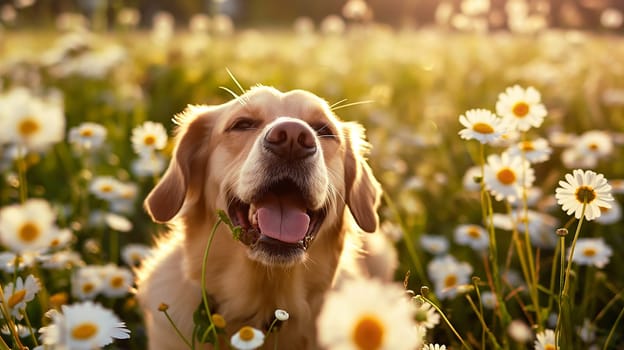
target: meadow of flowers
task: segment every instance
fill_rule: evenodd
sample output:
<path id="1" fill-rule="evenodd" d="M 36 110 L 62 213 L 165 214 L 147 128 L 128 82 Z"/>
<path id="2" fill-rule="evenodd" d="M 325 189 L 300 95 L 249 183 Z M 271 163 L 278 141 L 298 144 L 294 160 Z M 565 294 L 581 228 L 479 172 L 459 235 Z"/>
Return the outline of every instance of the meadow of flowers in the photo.
<path id="1" fill-rule="evenodd" d="M 624 349 L 624 258 L 616 250 L 624 245 L 622 210 L 624 187 L 624 39 L 616 34 L 534 28 L 522 31 L 489 32 L 470 27 L 452 31 L 447 28 L 397 29 L 371 23 L 351 22 L 332 16 L 316 27 L 309 19 L 299 19 L 291 29 L 236 29 L 226 17 L 195 16 L 186 28 L 174 28 L 171 17 L 161 12 L 149 30 L 136 28 L 136 13 L 128 9 L 108 32 L 90 32 L 88 20 L 76 15 L 63 15 L 55 29 L 38 31 L 4 29 L 0 34 L 0 320 L 2 339 L 0 349 L 36 348 L 43 349 L 144 349 L 147 343 L 133 290 L 134 269 L 150 253 L 149 246 L 164 227 L 152 223 L 142 208 L 142 201 L 166 167 L 171 152 L 172 116 L 189 104 L 216 104 L 229 100 L 240 86 L 271 85 L 281 90 L 305 88 L 328 100 L 340 118 L 362 122 L 373 146 L 369 161 L 384 188 L 381 233 L 371 237 L 369 249 L 388 278 L 353 281 L 330 293 L 317 323 L 319 342 L 329 349 Z M 239 349 L 259 348 L 270 334 L 246 326 L 235 334 L 214 333 Z M 226 321 L 216 314 L 206 319 L 208 330 L 220 330 Z M 288 310 L 276 310 L 276 322 L 288 322 Z M 198 340 L 187 339 L 190 348 L 199 348 Z"/>

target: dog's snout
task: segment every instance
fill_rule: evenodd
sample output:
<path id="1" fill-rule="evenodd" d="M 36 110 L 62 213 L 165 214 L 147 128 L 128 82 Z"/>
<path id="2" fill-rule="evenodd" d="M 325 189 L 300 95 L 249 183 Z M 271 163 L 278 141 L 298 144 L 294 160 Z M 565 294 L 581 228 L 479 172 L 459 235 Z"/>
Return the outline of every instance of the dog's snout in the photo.
<path id="1" fill-rule="evenodd" d="M 315 136 L 312 130 L 303 123 L 292 120 L 287 120 L 274 125 L 268 131 L 264 138 L 264 144 L 269 150 L 281 158 L 288 159 L 300 159 L 308 157 L 314 154 L 317 150 Z"/>

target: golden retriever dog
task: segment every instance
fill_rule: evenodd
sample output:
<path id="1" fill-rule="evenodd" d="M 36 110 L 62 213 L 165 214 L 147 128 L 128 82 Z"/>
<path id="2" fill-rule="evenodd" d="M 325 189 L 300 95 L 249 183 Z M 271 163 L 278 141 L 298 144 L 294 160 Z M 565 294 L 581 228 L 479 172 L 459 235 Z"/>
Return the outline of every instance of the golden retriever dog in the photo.
<path id="1" fill-rule="evenodd" d="M 226 331 L 229 336 L 246 324 L 266 332 L 277 308 L 286 310 L 290 316 L 278 332 L 267 336 L 265 346 L 272 349 L 275 339 L 282 349 L 317 349 L 315 322 L 327 290 L 331 288 L 344 268 L 351 265 L 357 257 L 350 239 L 363 231 L 372 233 L 378 229 L 379 219 L 376 212 L 380 201 L 380 187 L 364 157 L 368 149 L 363 129 L 358 123 L 341 121 L 324 100 L 309 92 L 298 90 L 282 92 L 270 87 L 257 86 L 233 100 L 218 106 L 190 106 L 176 118 L 178 127 L 172 159 L 165 174 L 145 200 L 146 209 L 155 222 L 170 223 L 170 232 L 158 242 L 153 257 L 145 261 L 138 274 L 137 295 L 145 316 L 149 349 L 184 349 L 184 344 L 158 307 L 163 303 L 168 305 L 168 313 L 184 336 L 191 340 L 193 327 L 193 313 L 201 303 L 201 275 L 203 256 L 219 210 L 223 210 L 235 225 L 242 229 L 240 239 L 235 239 L 227 225 L 219 225 L 207 257 L 205 286 L 211 302 L 211 311 L 219 313 L 227 322 Z"/>

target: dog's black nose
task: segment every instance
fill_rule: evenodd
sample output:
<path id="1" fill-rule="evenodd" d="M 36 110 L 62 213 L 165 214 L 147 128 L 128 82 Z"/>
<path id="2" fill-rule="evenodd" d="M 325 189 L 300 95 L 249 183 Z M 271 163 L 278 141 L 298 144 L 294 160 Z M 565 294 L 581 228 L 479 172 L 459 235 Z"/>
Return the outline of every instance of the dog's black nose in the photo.
<path id="1" fill-rule="evenodd" d="M 292 160 L 302 159 L 312 155 L 317 151 L 315 136 L 312 130 L 303 123 L 295 120 L 286 120 L 273 125 L 264 138 L 264 145 L 273 153 L 283 159 Z"/>

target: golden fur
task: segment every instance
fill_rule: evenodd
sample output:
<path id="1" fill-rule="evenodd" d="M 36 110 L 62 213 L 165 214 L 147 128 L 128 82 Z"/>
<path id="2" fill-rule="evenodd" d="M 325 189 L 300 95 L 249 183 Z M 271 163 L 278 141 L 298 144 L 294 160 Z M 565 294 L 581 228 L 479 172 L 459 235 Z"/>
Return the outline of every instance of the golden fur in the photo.
<path id="1" fill-rule="evenodd" d="M 215 303 L 214 307 L 227 321 L 227 334 L 231 335 L 246 324 L 263 330 L 272 319 L 276 308 L 287 310 L 291 316 L 278 333 L 267 336 L 266 345 L 270 349 L 276 336 L 282 349 L 317 349 L 315 319 L 319 312 L 325 292 L 330 289 L 344 269 L 354 265 L 357 238 L 360 231 L 373 232 L 378 228 L 377 210 L 380 197 L 380 188 L 364 158 L 368 146 L 363 137 L 363 128 L 357 123 L 340 121 L 322 99 L 306 91 L 296 90 L 284 93 L 270 87 L 255 87 L 235 100 L 216 106 L 190 106 L 176 119 L 179 125 L 172 160 L 164 176 L 145 201 L 145 208 L 156 222 L 170 222 L 170 232 L 159 240 L 153 256 L 145 262 L 138 272 L 138 298 L 144 313 L 150 349 L 181 349 L 186 348 L 158 308 L 161 303 L 167 304 L 169 314 L 185 336 L 190 339 L 193 326 L 192 315 L 201 301 L 200 277 L 204 250 L 219 209 L 227 210 L 231 194 L 246 199 L 258 180 L 268 176 L 265 162 L 259 157 L 261 138 L 273 124 L 286 120 L 304 121 L 304 128 L 329 127 L 332 135 L 313 134 L 319 152 L 304 180 L 310 191 L 310 209 L 324 208 L 326 214 L 316 236 L 304 253 L 276 260 L 269 251 L 255 250 L 235 239 L 225 225 L 220 225 L 214 237 L 207 261 L 207 292 Z M 253 119 L 253 127 L 242 129 L 236 122 L 241 117 Z"/>

